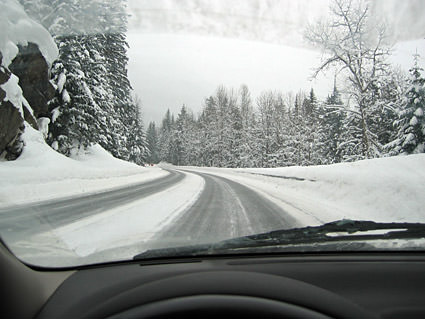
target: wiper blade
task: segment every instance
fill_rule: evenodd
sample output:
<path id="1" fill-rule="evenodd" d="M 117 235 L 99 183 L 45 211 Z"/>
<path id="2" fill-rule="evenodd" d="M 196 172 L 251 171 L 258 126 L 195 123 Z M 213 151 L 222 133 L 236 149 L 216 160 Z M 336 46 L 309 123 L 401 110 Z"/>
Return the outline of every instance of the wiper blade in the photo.
<path id="1" fill-rule="evenodd" d="M 183 257 L 201 255 L 224 254 L 233 253 L 237 250 L 242 250 L 250 248 L 256 248 L 278 246 L 287 246 L 307 244 L 315 244 L 350 241 L 360 241 L 396 239 L 412 239 L 425 238 L 425 223 L 380 223 L 369 221 L 348 220 L 344 219 L 317 226 L 279 230 L 221 241 L 217 243 L 206 244 L 149 250 L 134 256 L 134 260 L 148 259 L 166 257 Z"/>

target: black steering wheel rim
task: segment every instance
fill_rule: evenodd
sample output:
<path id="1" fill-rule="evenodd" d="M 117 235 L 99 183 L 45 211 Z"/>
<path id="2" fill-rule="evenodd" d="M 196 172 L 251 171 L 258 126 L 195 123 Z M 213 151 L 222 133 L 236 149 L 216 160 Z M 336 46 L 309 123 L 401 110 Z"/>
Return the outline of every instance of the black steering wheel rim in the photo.
<path id="1" fill-rule="evenodd" d="M 304 317 L 308 313 L 308 317 L 326 318 L 369 318 L 373 316 L 362 308 L 338 295 L 322 288 L 300 281 L 284 277 L 254 272 L 228 271 L 207 271 L 174 276 L 147 283 L 124 292 L 109 299 L 87 315 L 96 317 L 127 318 L 162 317 L 189 317 L 193 315 L 204 317 L 213 314 L 217 309 L 217 316 L 226 313 L 236 314 L 240 313 L 249 314 L 243 309 L 252 309 L 252 317 L 271 316 L 278 312 L 278 316 L 296 317 Z M 274 310 L 267 313 L 267 305 Z"/>

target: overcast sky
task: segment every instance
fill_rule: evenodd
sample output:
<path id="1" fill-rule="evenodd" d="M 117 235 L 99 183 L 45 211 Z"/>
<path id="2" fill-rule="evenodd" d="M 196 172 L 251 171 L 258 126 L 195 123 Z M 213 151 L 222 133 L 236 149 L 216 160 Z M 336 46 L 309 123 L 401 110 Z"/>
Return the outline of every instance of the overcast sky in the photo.
<path id="1" fill-rule="evenodd" d="M 309 79 L 312 71 L 320 60 L 320 55 L 312 48 L 308 48 L 302 37 L 302 32 L 307 24 L 327 17 L 329 0 L 153 0 L 129 0 L 130 19 L 128 36 L 129 48 L 129 76 L 135 92 L 142 101 L 145 122 L 153 121 L 160 122 L 167 108 L 177 115 L 183 103 L 196 112 L 200 109 L 205 98 L 213 94 L 217 86 L 221 84 L 237 89 L 241 84 L 247 84 L 254 99 L 260 92 L 268 89 L 286 91 L 310 90 L 312 86 L 321 98 L 325 97 L 331 89 L 333 78 L 332 73 L 314 80 Z M 392 41 L 398 44 L 397 56 L 393 60 L 407 68 L 412 64 L 411 54 L 416 50 L 425 58 L 425 40 L 417 40 L 425 37 L 425 7 L 422 0 L 378 0 L 371 3 L 372 17 L 388 21 L 394 26 L 391 31 Z"/>

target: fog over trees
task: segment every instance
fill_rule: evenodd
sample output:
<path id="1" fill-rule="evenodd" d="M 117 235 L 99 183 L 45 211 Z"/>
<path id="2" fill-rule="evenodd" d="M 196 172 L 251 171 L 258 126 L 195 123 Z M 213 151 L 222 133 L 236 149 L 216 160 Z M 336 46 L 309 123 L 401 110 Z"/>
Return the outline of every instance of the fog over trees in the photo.
<path id="1" fill-rule="evenodd" d="M 369 24 L 369 5 L 366 1 L 335 0 L 331 8 L 332 14 L 330 20 L 309 26 L 304 36 L 309 42 L 322 50 L 324 58 L 315 71 L 315 75 L 332 68 L 337 75 L 334 88 L 325 101 L 318 101 L 312 88 L 310 92 L 287 93 L 272 91 L 262 93 L 255 101 L 251 100 L 248 88 L 243 85 L 238 91 L 220 86 L 213 95 L 205 99 L 201 113 L 196 115 L 183 106 L 176 119 L 168 110 L 161 125 L 155 132 L 158 136 L 158 144 L 148 146 L 151 151 L 159 154 L 158 160 L 180 165 L 232 167 L 268 167 L 327 164 L 402 154 L 421 153 L 425 150 L 424 81 L 415 55 L 410 74 L 405 74 L 388 63 L 391 47 L 386 41 L 386 26 L 382 24 Z"/>

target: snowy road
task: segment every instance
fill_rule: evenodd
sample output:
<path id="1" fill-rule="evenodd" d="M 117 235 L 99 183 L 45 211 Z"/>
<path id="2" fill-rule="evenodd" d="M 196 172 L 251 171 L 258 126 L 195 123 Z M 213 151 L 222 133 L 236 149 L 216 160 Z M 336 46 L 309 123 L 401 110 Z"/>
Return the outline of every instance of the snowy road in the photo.
<path id="1" fill-rule="evenodd" d="M 411 221 L 423 221 L 423 188 L 415 186 L 424 184 L 422 175 L 412 175 L 423 170 L 423 156 L 412 156 L 404 158 L 392 158 L 320 167 L 307 168 L 303 167 L 271 169 L 233 169 L 163 166 L 153 168 L 144 174 L 150 178 L 153 173 L 158 178 L 101 193 L 59 200 L 50 200 L 34 205 L 0 207 L 0 235 L 22 259 L 35 264 L 63 266 L 73 264 L 129 259 L 146 250 L 214 242 L 235 237 L 281 229 L 314 225 L 345 218 L 366 220 L 374 216 L 375 221 L 391 221 L 401 211 L 407 211 Z M 387 172 L 400 171 L 396 179 Z M 419 167 L 415 171 L 410 167 Z M 381 188 L 385 181 L 386 188 Z"/>
<path id="2" fill-rule="evenodd" d="M 99 262 L 105 259 L 127 259 L 145 250 L 158 248 L 214 242 L 231 238 L 274 230 L 301 226 L 298 221 L 280 207 L 257 193 L 248 187 L 224 177 L 206 173 L 167 167 L 168 175 L 151 181 L 95 194 L 58 200 L 52 200 L 30 205 L 24 205 L 0 209 L 0 232 L 3 238 L 29 260 L 38 263 L 48 260 L 60 266 L 68 258 L 81 262 L 85 257 L 87 262 Z M 44 260 L 38 259 L 44 253 Z M 66 252 L 66 257 L 61 257 Z"/>
<path id="3" fill-rule="evenodd" d="M 296 219 L 284 211 L 278 206 L 247 187 L 224 177 L 193 171 L 189 171 L 202 177 L 205 181 L 205 186 L 198 200 L 190 207 L 175 221 L 155 236 L 150 244 L 154 248 L 206 243 L 279 229 L 286 229 L 300 226 Z"/>
<path id="4" fill-rule="evenodd" d="M 0 227 L 0 232 L 3 238 L 12 241 L 30 237 L 33 234 L 42 232 L 50 228 L 54 228 L 73 223 L 77 221 L 99 213 L 151 195 L 157 193 L 178 183 L 184 178 L 185 174 L 175 171 L 169 171 L 169 175 L 152 181 L 119 188 L 105 192 L 98 193 L 58 200 L 51 200 L 38 203 L 18 206 L 1 208 L 0 213 L 1 220 Z"/>
<path id="5" fill-rule="evenodd" d="M 318 225 L 341 219 L 373 220 L 380 222 L 424 222 L 425 154 L 420 154 L 311 167 L 257 168 L 244 169 L 192 167 L 177 167 L 165 164 L 152 167 L 142 167 L 114 158 L 99 146 L 94 146 L 74 158 L 65 157 L 47 146 L 41 133 L 27 126 L 24 136 L 26 147 L 24 153 L 15 161 L 0 163 L 0 235 L 21 259 L 37 265 L 58 266 L 127 259 L 149 249 L 218 241 L 229 238 L 276 229 Z"/>

